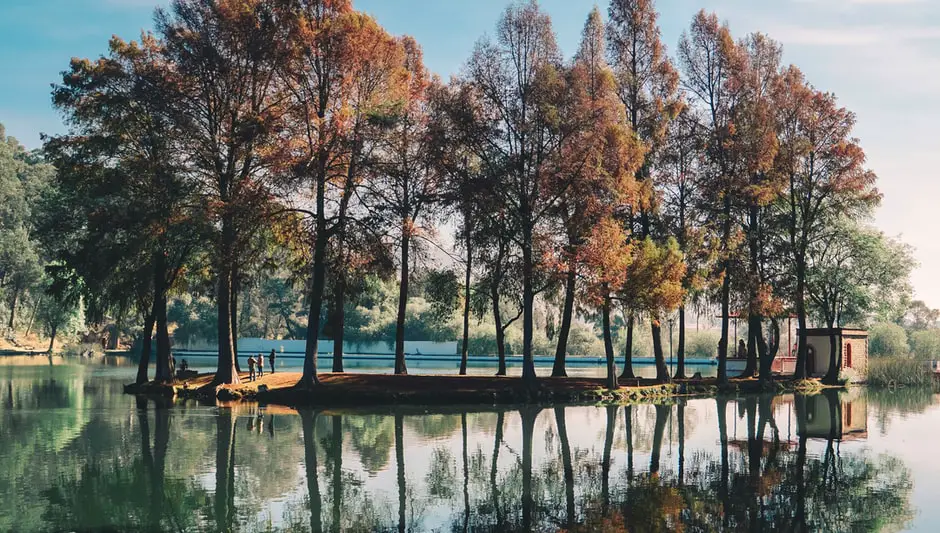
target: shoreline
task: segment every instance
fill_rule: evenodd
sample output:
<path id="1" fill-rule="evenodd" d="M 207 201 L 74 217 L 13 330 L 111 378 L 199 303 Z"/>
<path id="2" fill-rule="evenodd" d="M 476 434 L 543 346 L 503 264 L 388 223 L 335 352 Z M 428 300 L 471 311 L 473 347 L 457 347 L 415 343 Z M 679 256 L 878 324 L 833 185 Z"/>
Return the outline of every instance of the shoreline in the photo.
<path id="1" fill-rule="evenodd" d="M 361 374 L 349 373 L 319 375 L 320 385 L 312 389 L 295 387 L 301 376 L 300 372 L 277 372 L 252 382 L 247 381 L 248 373 L 240 373 L 241 384 L 212 386 L 213 373 L 207 373 L 169 383 L 130 384 L 125 386 L 125 393 L 138 395 L 188 398 L 204 401 L 251 402 L 292 407 L 304 406 L 323 408 L 368 407 L 398 405 L 422 406 L 517 405 L 555 403 L 578 404 L 620 404 L 644 401 L 659 401 L 677 397 L 707 397 L 730 393 L 785 392 L 818 392 L 827 388 L 845 389 L 845 386 L 825 386 L 815 379 L 796 382 L 788 377 L 776 377 L 771 384 L 762 384 L 755 378 L 731 378 L 726 386 L 719 387 L 716 378 L 678 380 L 667 384 L 661 384 L 652 379 L 620 379 L 620 388 L 608 391 L 605 378 L 568 377 L 564 378 L 540 377 L 533 386 L 526 385 L 521 377 L 489 376 Z"/>

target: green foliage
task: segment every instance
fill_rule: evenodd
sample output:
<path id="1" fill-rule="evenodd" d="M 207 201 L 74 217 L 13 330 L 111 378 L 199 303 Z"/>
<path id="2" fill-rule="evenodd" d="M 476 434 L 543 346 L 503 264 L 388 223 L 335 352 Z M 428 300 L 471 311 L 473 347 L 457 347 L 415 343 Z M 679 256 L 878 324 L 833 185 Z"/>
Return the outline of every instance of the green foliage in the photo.
<path id="1" fill-rule="evenodd" d="M 869 353 L 873 356 L 897 356 L 906 355 L 910 352 L 910 348 L 908 344 L 907 334 L 902 327 L 892 323 L 880 323 L 873 325 L 869 332 Z"/>
<path id="2" fill-rule="evenodd" d="M 876 386 L 906 386 L 929 387 L 933 385 L 934 378 L 931 370 L 925 362 L 905 356 L 893 356 L 874 358 L 869 361 L 867 380 L 869 384 Z"/>
<path id="3" fill-rule="evenodd" d="M 924 330 L 914 331 L 910 334 L 909 339 L 911 354 L 916 358 L 926 360 L 940 360 L 940 329 L 926 329 Z"/>
<path id="4" fill-rule="evenodd" d="M 712 358 L 716 357 L 718 344 L 721 336 L 716 332 L 712 331 L 697 331 L 695 332 L 687 332 L 686 337 L 686 356 L 697 358 Z"/>

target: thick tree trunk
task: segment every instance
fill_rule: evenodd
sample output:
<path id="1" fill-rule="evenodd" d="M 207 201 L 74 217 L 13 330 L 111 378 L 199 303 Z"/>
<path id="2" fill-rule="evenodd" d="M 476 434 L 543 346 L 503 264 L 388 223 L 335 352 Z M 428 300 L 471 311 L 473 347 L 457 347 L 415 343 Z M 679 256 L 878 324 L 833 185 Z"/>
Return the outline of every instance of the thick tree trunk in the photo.
<path id="1" fill-rule="evenodd" d="M 8 322 L 8 327 L 12 334 L 14 326 L 16 310 L 19 296 L 20 292 L 20 288 L 16 287 L 13 292 L 10 305 L 10 314 Z"/>
<path id="2" fill-rule="evenodd" d="M 654 316 L 651 320 L 651 330 L 653 343 L 654 357 L 656 368 L 656 381 L 659 383 L 667 383 L 671 381 L 669 370 L 667 366 L 664 352 L 662 344 L 661 331 L 661 325 L 659 317 Z"/>
<path id="3" fill-rule="evenodd" d="M 575 521 L 574 474 L 570 446 L 567 432 L 565 414 L 565 407 L 558 406 L 554 408 L 557 427 L 561 448 L 565 487 L 566 505 L 566 515 L 565 526 L 569 530 Z"/>
<path id="4" fill-rule="evenodd" d="M 797 260 L 796 273 L 797 280 L 795 294 L 795 310 L 797 315 L 798 325 L 798 345 L 797 358 L 794 376 L 796 380 L 806 379 L 807 375 L 807 360 L 808 354 L 805 331 L 807 327 L 805 297 L 805 264 Z"/>
<path id="5" fill-rule="evenodd" d="M 321 221 L 321 216 L 318 212 L 318 225 L 314 253 L 314 262 L 312 276 L 311 290 L 309 298 L 308 320 L 305 347 L 305 353 L 303 373 L 298 385 L 309 388 L 319 385 L 318 372 L 318 364 L 320 321 L 325 283 L 325 265 L 327 240 L 325 222 Z"/>
<path id="6" fill-rule="evenodd" d="M 345 334 L 345 301 L 346 281 L 344 273 L 337 273 L 336 285 L 334 289 L 333 302 L 333 354 L 332 371 L 335 373 L 344 373 L 344 348 L 343 346 Z"/>
<path id="7" fill-rule="evenodd" d="M 685 370 L 685 345 L 686 341 L 685 330 L 685 323 L 686 319 L 685 314 L 685 306 L 683 305 L 679 307 L 678 314 L 678 338 L 676 358 L 676 368 L 674 376 L 674 379 L 686 379 Z"/>
<path id="8" fill-rule="evenodd" d="M 232 273 L 234 256 L 235 236 L 234 222 L 231 215 L 224 215 L 222 222 L 222 230 L 221 247 L 219 256 L 217 288 L 218 352 L 217 370 L 213 382 L 215 384 L 234 384 L 239 383 L 239 377 L 236 371 L 231 322 L 231 307 Z"/>
<path id="9" fill-rule="evenodd" d="M 462 339 L 460 367 L 459 372 L 460 375 L 467 375 L 467 369 L 469 350 L 469 324 L 470 314 L 471 282 L 472 267 L 471 240 L 468 235 L 466 244 L 467 250 L 467 259 L 465 271 L 464 295 Z"/>
<path id="10" fill-rule="evenodd" d="M 140 359 L 136 379 L 136 384 L 142 384 L 148 382 L 148 373 L 151 356 L 152 346 L 152 338 L 154 326 L 154 313 L 152 309 L 145 317 Z"/>
<path id="11" fill-rule="evenodd" d="M 54 322 L 50 336 L 50 341 L 49 346 L 47 351 L 50 355 L 53 353 L 55 340 L 57 334 L 58 324 Z"/>
<path id="12" fill-rule="evenodd" d="M 780 333 L 778 319 L 770 318 L 771 336 L 771 344 L 768 346 L 761 335 L 758 340 L 759 362 L 760 371 L 759 376 L 761 382 L 767 383 L 772 380 L 772 367 L 779 345 Z"/>
<path id="13" fill-rule="evenodd" d="M 629 311 L 626 322 L 626 338 L 624 352 L 624 368 L 620 378 L 623 379 L 635 379 L 632 362 L 633 354 L 633 335 L 635 318 L 632 312 Z"/>
<path id="14" fill-rule="evenodd" d="M 837 336 L 834 332 L 834 321 L 829 319 L 828 326 L 830 330 L 829 341 L 830 350 L 828 368 L 827 372 L 823 379 L 823 383 L 827 385 L 834 385 L 838 384 L 841 364 L 841 357 L 840 348 L 837 340 Z"/>
<path id="15" fill-rule="evenodd" d="M 301 420 L 304 446 L 305 464 L 309 507 L 310 505 L 310 530 L 314 533 L 322 533 L 322 520 L 321 516 L 322 500 L 319 488 L 317 451 L 316 450 L 318 443 L 316 427 L 317 412 L 301 408 L 299 412 Z"/>
<path id="16" fill-rule="evenodd" d="M 614 390 L 619 388 L 611 330 L 610 314 L 611 300 L 605 283 L 604 292 L 605 290 L 604 302 L 602 308 L 602 323 L 607 369 L 607 389 Z"/>
<path id="17" fill-rule="evenodd" d="M 762 322 L 761 317 L 752 311 L 748 317 L 748 328 L 747 357 L 745 368 L 740 377 L 748 378 L 755 377 L 758 373 L 758 338 L 762 336 Z"/>
<path id="18" fill-rule="evenodd" d="M 162 253 L 157 253 L 154 286 L 154 316 L 156 328 L 156 362 L 155 381 L 166 382 L 173 380 L 173 370 L 171 362 L 171 353 L 168 329 L 167 306 L 167 296 L 168 290 L 165 257 Z"/>
<path id="19" fill-rule="evenodd" d="M 718 360 L 718 384 L 728 384 L 727 362 L 729 338 L 730 304 L 730 276 L 726 269 L 725 275 L 721 287 L 721 335 L 719 343 Z"/>
<path id="20" fill-rule="evenodd" d="M 553 377 L 567 377 L 566 368 L 567 346 L 573 314 L 576 284 L 576 272 L 574 268 L 570 267 L 566 275 L 565 292 L 565 296 L 554 362 L 552 374 Z"/>
<path id="21" fill-rule="evenodd" d="M 241 372 L 239 360 L 238 343 L 239 326 L 238 324 L 239 308 L 238 297 L 239 293 L 240 281 L 237 263 L 233 266 L 230 301 L 231 313 L 232 343 L 232 349 L 235 358 L 234 363 L 236 372 Z"/>
<path id="22" fill-rule="evenodd" d="M 404 351 L 405 323 L 406 308 L 408 295 L 409 277 L 409 237 L 408 233 L 407 222 L 404 222 L 401 249 L 401 276 L 399 290 L 399 297 L 396 324 L 395 353 L 395 364 L 394 373 L 397 375 L 407 374 L 406 364 Z"/>
<path id="23" fill-rule="evenodd" d="M 534 279 L 532 249 L 532 228 L 527 224 L 523 224 L 523 244 L 522 248 L 523 260 L 523 359 L 522 380 L 529 385 L 534 384 L 537 377 L 535 370 L 533 348 L 534 322 Z"/>

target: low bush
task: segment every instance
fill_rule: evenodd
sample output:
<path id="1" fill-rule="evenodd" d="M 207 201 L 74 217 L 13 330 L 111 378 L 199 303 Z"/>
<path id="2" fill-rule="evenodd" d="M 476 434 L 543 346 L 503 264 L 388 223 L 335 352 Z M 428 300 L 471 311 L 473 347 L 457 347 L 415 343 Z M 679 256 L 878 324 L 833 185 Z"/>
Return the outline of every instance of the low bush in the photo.
<path id="1" fill-rule="evenodd" d="M 906 332 L 901 326 L 891 323 L 881 323 L 873 325 L 869 332 L 869 354 L 876 357 L 881 356 L 906 355 L 910 350 Z"/>
<path id="2" fill-rule="evenodd" d="M 869 360 L 867 381 L 870 385 L 882 387 L 897 386 L 932 386 L 934 378 L 931 370 L 923 361 L 904 356 L 888 356 L 884 357 L 874 358 Z"/>
<path id="3" fill-rule="evenodd" d="M 686 333 L 686 356 L 692 358 L 712 358 L 716 357 L 721 334 L 713 331 L 691 331 Z"/>

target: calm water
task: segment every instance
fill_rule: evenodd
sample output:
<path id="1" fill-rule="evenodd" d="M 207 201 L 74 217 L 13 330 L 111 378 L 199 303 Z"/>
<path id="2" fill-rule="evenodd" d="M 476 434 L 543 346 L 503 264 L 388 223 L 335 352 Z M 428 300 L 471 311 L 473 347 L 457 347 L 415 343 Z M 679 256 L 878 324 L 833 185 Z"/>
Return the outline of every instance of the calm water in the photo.
<path id="1" fill-rule="evenodd" d="M 931 393 L 855 393 L 811 397 L 777 396 L 698 400 L 623 408 L 563 407 L 479 411 L 406 409 L 369 412 L 315 412 L 243 405 L 232 409 L 185 402 L 167 405 L 123 395 L 121 385 L 133 377 L 133 367 L 25 365 L 0 365 L 0 531 L 621 531 L 883 531 L 940 529 L 940 459 L 935 428 L 940 427 L 940 405 Z"/>

